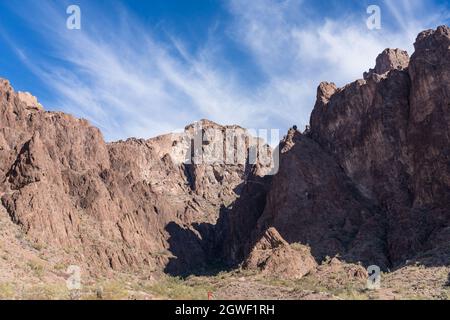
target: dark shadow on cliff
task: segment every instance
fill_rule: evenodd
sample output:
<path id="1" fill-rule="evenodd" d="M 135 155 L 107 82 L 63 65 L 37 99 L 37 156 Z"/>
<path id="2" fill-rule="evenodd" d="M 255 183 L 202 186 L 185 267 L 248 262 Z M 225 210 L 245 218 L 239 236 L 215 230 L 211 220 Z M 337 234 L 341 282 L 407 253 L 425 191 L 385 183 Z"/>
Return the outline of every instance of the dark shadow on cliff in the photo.
<path id="1" fill-rule="evenodd" d="M 293 139 L 295 143 L 291 150 L 281 156 L 280 171 L 276 176 L 260 177 L 250 171 L 244 182 L 237 187 L 240 195 L 231 206 L 222 208 L 216 225 L 206 224 L 198 224 L 189 229 L 173 224 L 168 225 L 170 251 L 177 257 L 170 260 L 165 272 L 174 275 L 214 275 L 221 271 L 236 269 L 248 256 L 257 242 L 270 227 L 274 227 L 289 244 L 298 243 L 310 246 L 312 255 L 320 265 L 327 257 L 338 257 L 342 262 L 361 264 L 365 267 L 376 265 L 386 271 L 400 265 L 403 261 L 393 263 L 389 255 L 387 218 L 386 211 L 379 204 L 365 196 L 337 163 L 332 155 L 325 151 L 321 146 L 308 136 L 295 133 Z M 438 264 L 434 262 L 426 265 L 431 266 Z M 289 187 L 283 188 L 287 182 Z"/>
<path id="2" fill-rule="evenodd" d="M 165 228 L 171 237 L 168 240 L 169 246 L 169 250 L 173 256 L 170 259 L 164 271 L 173 276 L 187 276 L 193 274 L 202 274 L 207 266 L 206 255 L 204 248 L 205 243 L 200 234 L 194 229 L 181 226 L 174 222 L 170 222 Z"/>
<path id="3" fill-rule="evenodd" d="M 224 271 L 231 271 L 223 260 L 218 248 L 217 235 L 217 226 L 209 223 L 197 223 L 193 224 L 189 227 L 182 226 L 174 222 L 170 222 L 165 229 L 169 234 L 169 250 L 173 256 L 170 259 L 164 270 L 164 272 L 172 276 L 186 277 L 191 275 L 200 276 L 212 276 Z M 220 215 L 227 214 L 223 212 L 229 212 L 228 208 L 222 206 Z"/>
<path id="4" fill-rule="evenodd" d="M 247 162 L 243 182 L 234 188 L 234 192 L 239 196 L 229 207 L 221 206 L 216 225 L 207 223 L 193 224 L 191 228 L 182 227 L 172 222 L 165 228 L 170 236 L 169 240 L 170 250 L 174 256 L 167 265 L 165 272 L 171 275 L 181 276 L 196 275 L 214 275 L 222 271 L 228 271 L 237 268 L 251 249 L 251 235 L 266 205 L 266 198 L 273 176 L 262 177 L 256 174 L 256 168 Z M 273 152 L 279 152 L 278 146 Z"/>
<path id="5" fill-rule="evenodd" d="M 218 224 L 221 233 L 218 237 L 221 246 L 219 252 L 223 253 L 223 260 L 229 268 L 236 268 L 246 259 L 256 244 L 270 227 L 274 227 L 288 244 L 298 243 L 310 246 L 313 256 L 319 264 L 328 257 L 338 256 L 342 262 L 361 263 L 366 267 L 373 264 L 379 265 L 383 269 L 390 268 L 390 263 L 386 248 L 386 217 L 377 204 L 364 197 L 331 156 L 309 137 L 291 129 L 287 141 L 280 146 L 281 150 L 286 146 L 289 150 L 281 155 L 280 170 L 276 176 L 263 178 L 256 176 L 252 176 L 242 195 L 233 205 L 233 210 L 220 218 Z"/>
<path id="6" fill-rule="evenodd" d="M 247 163 L 245 170 L 245 178 L 243 182 L 235 187 L 234 191 L 239 197 L 228 207 L 222 206 L 219 211 L 218 219 L 215 225 L 208 223 L 195 223 L 188 227 L 181 226 L 174 222 L 168 224 L 165 229 L 169 234 L 169 251 L 174 255 L 170 259 L 164 271 L 172 276 L 207 275 L 215 275 L 223 271 L 229 271 L 237 267 L 235 255 L 230 248 L 235 248 L 239 251 L 238 256 L 239 261 L 246 251 L 244 245 L 256 222 L 264 209 L 267 190 L 271 177 L 260 177 L 254 174 L 252 166 Z"/>

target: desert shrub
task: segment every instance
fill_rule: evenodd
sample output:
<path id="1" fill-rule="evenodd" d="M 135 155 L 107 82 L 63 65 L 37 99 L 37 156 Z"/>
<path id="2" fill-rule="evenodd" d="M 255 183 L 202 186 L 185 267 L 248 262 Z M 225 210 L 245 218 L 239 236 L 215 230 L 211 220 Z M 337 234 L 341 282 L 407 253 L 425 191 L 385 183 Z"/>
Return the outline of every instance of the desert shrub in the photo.
<path id="1" fill-rule="evenodd" d="M 14 298 L 15 296 L 15 289 L 13 285 L 9 283 L 0 283 L 0 299 L 3 300 L 9 300 Z"/>
<path id="2" fill-rule="evenodd" d="M 41 262 L 35 259 L 34 260 L 30 260 L 27 264 L 28 266 L 34 273 L 37 277 L 42 277 L 44 273 L 44 267 Z"/>

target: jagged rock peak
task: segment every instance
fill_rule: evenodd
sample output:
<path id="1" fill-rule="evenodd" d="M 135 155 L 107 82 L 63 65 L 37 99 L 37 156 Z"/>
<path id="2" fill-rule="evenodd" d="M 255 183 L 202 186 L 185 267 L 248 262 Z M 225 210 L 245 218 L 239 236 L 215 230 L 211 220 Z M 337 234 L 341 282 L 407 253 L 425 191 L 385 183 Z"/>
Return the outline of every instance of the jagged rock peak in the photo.
<path id="1" fill-rule="evenodd" d="M 435 30 L 432 29 L 423 31 L 417 36 L 416 41 L 414 45 L 416 51 L 423 49 L 432 48 L 436 48 L 443 40 L 446 44 L 450 38 L 450 27 L 445 25 L 441 25 Z"/>
<path id="2" fill-rule="evenodd" d="M 376 60 L 376 65 L 374 69 L 370 69 L 369 72 L 364 73 L 364 78 L 366 80 L 376 74 L 381 76 L 386 74 L 392 70 L 402 70 L 408 68 L 410 58 L 407 52 L 403 50 L 399 49 L 386 49 L 380 54 L 379 54 Z"/>
<path id="3" fill-rule="evenodd" d="M 195 130 L 200 128 L 205 129 L 221 129 L 219 130 L 226 129 L 240 129 L 244 130 L 245 129 L 237 125 L 222 125 L 210 120 L 206 119 L 202 119 L 186 126 L 184 131 L 190 131 Z"/>
<path id="4" fill-rule="evenodd" d="M 0 97 L 5 97 L 7 101 L 16 100 L 15 104 L 27 110 L 36 111 L 44 111 L 44 109 L 40 103 L 39 103 L 37 98 L 28 92 L 15 92 L 9 81 L 0 77 Z"/>
<path id="5" fill-rule="evenodd" d="M 11 88 L 11 86 L 9 80 L 5 79 L 0 77 L 0 88 L 4 88 L 7 87 Z"/>
<path id="6" fill-rule="evenodd" d="M 13 90 L 9 81 L 5 79 L 1 78 L 0 79 L 0 97 L 1 97 L 6 94 L 11 93 Z"/>
<path id="7" fill-rule="evenodd" d="M 338 90 L 337 86 L 333 83 L 326 82 L 322 82 L 318 87 L 317 92 L 317 101 L 322 101 L 324 104 L 327 103 L 334 93 Z"/>
<path id="8" fill-rule="evenodd" d="M 38 102 L 37 98 L 28 92 L 18 92 L 17 95 L 18 99 L 25 104 L 25 105 L 27 109 L 38 110 L 44 110 L 43 106 Z"/>

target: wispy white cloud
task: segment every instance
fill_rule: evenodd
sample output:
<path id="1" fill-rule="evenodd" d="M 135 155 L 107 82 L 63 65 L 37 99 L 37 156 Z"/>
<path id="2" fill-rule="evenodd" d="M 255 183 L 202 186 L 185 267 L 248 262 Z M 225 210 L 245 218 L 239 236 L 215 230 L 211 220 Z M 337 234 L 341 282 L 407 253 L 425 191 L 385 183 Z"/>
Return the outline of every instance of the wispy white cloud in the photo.
<path id="1" fill-rule="evenodd" d="M 284 0 L 280 1 L 262 0 L 255 2 L 232 0 L 230 7 L 237 19 L 233 34 L 247 47 L 265 71 L 270 80 L 264 91 L 270 101 L 276 105 L 276 101 L 282 102 L 279 112 L 284 120 L 297 122 L 302 125 L 308 123 L 311 110 L 314 103 L 316 88 L 321 81 L 332 81 L 341 86 L 362 76 L 363 72 L 373 66 L 377 55 L 387 47 L 402 48 L 412 53 L 415 36 L 425 28 L 443 23 L 444 19 L 442 13 L 426 14 L 431 11 L 429 1 L 419 0 L 385 0 L 386 6 L 403 28 L 389 27 L 393 25 L 382 22 L 382 30 L 368 30 L 365 22 L 368 17 L 364 7 L 358 12 L 333 18 L 326 18 L 321 21 L 313 20 L 304 9 L 304 0 Z M 424 6 L 428 6 L 428 10 L 424 10 Z"/>
<path id="2" fill-rule="evenodd" d="M 23 61 L 53 89 L 56 97 L 51 108 L 60 109 L 87 118 L 102 129 L 107 139 L 113 140 L 130 136 L 148 137 L 174 130 L 202 117 L 223 123 L 235 123 L 251 128 L 279 128 L 284 130 L 292 124 L 307 125 L 314 102 L 317 84 L 325 79 L 341 85 L 358 77 L 373 64 L 377 54 L 387 47 L 402 47 L 410 50 L 415 34 L 430 23 L 429 16 L 423 19 L 416 12 L 425 2 L 421 0 L 405 1 L 386 1 L 386 6 L 402 28 L 370 32 L 365 26 L 365 9 L 359 14 L 315 21 L 305 14 L 303 0 L 272 0 L 244 1 L 232 0 L 225 5 L 233 17 L 229 23 L 226 34 L 248 55 L 263 75 L 263 80 L 250 88 L 244 85 L 238 70 L 220 65 L 220 61 L 226 60 L 226 54 L 214 40 L 217 26 L 211 26 L 210 39 L 198 51 L 191 52 L 183 39 L 167 34 L 169 41 L 162 42 L 149 30 L 123 10 L 117 10 L 115 24 L 105 21 L 89 22 L 91 28 L 73 31 L 53 27 L 65 19 L 48 1 L 35 9 L 45 11 L 45 20 L 32 22 L 51 47 L 52 59 L 43 60 L 38 56 L 16 45 L 16 49 Z M 440 22 L 441 16 L 435 15 L 433 21 Z"/>
<path id="3" fill-rule="evenodd" d="M 401 27 L 401 32 L 410 40 L 415 38 L 416 34 L 426 28 L 433 28 L 440 24 L 444 24 L 449 17 L 448 7 L 440 5 L 435 5 L 432 1 L 418 0 L 385 0 L 383 2 L 391 15 L 395 18 L 397 25 Z"/>

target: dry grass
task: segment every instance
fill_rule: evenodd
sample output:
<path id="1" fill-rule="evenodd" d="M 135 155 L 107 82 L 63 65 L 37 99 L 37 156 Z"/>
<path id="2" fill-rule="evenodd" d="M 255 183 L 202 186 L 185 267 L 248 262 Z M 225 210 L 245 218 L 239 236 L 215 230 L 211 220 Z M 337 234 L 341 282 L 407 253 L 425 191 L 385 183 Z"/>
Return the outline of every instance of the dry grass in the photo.
<path id="1" fill-rule="evenodd" d="M 14 299 L 16 292 L 14 285 L 10 283 L 0 283 L 0 300 L 9 300 Z"/>
<path id="2" fill-rule="evenodd" d="M 174 277 L 165 277 L 163 280 L 153 285 L 143 288 L 144 290 L 149 292 L 163 299 L 182 300 L 186 299 L 191 300 L 204 300 L 208 298 L 208 292 L 212 292 L 216 289 L 213 284 L 214 280 L 214 277 L 211 277 L 210 281 L 203 281 L 195 277 L 184 280 L 180 278 Z"/>
<path id="3" fill-rule="evenodd" d="M 23 289 L 19 290 L 20 294 L 20 299 L 23 300 L 66 300 L 70 299 L 70 293 L 65 284 L 61 283 L 50 284 L 46 283 L 41 284 L 33 285 Z"/>
<path id="4" fill-rule="evenodd" d="M 35 259 L 28 261 L 27 265 L 31 270 L 34 274 L 36 276 L 40 278 L 43 276 L 44 272 L 44 266 L 39 260 Z"/>

